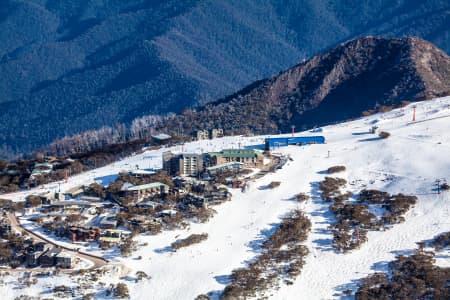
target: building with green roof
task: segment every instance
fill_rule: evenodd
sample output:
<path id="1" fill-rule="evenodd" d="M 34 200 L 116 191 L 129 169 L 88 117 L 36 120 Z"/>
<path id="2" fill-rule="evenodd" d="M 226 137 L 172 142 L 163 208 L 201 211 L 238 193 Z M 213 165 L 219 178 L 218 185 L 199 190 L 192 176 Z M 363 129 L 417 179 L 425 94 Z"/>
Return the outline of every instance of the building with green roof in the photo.
<path id="1" fill-rule="evenodd" d="M 211 157 L 213 165 L 219 165 L 232 162 L 238 162 L 243 163 L 245 167 L 262 167 L 263 165 L 264 157 L 262 153 L 258 151 L 251 149 L 225 149 L 219 152 L 213 152 L 209 153 L 210 158 Z"/>
<path id="2" fill-rule="evenodd" d="M 47 174 L 51 172 L 53 168 L 53 165 L 47 162 L 43 162 L 45 163 L 36 163 L 30 177 L 39 176 L 37 175 Z"/>

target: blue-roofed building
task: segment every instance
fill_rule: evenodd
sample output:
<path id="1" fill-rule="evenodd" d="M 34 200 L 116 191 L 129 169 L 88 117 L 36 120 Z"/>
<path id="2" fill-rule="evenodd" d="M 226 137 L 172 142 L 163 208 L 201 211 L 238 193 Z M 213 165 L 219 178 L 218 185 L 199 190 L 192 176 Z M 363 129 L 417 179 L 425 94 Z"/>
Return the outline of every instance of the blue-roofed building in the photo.
<path id="1" fill-rule="evenodd" d="M 325 142 L 325 137 L 323 136 L 305 136 L 303 137 L 286 137 L 266 138 L 265 141 L 265 150 L 270 150 L 276 147 L 279 147 L 291 145 L 296 145 L 317 144 L 324 144 Z"/>

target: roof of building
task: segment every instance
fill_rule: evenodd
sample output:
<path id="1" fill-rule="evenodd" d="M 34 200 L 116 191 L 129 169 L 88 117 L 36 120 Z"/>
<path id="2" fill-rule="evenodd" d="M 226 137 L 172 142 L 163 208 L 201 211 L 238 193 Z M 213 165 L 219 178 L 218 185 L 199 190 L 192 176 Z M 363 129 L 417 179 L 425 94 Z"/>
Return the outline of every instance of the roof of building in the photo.
<path id="1" fill-rule="evenodd" d="M 70 194 L 83 193 L 83 187 L 81 186 L 76 186 L 74 187 L 69 189 L 64 193 L 66 194 Z"/>
<path id="2" fill-rule="evenodd" d="M 34 169 L 31 174 L 32 175 L 36 175 L 47 174 L 51 172 L 51 170 L 49 169 L 44 170 L 40 169 Z"/>
<path id="3" fill-rule="evenodd" d="M 117 225 L 117 221 L 118 222 L 116 218 L 112 216 L 105 216 L 100 220 L 100 224 L 103 225 L 109 224 L 113 225 Z"/>
<path id="4" fill-rule="evenodd" d="M 143 169 L 137 169 L 135 170 L 130 170 L 129 173 L 133 175 L 151 175 L 157 173 L 154 171 Z"/>
<path id="5" fill-rule="evenodd" d="M 245 164 L 244 163 L 238 162 L 229 162 L 227 163 L 226 163 L 210 167 L 207 168 L 208 171 L 212 171 L 216 170 L 225 169 L 232 167 L 236 167 L 237 166 L 241 167 Z"/>
<path id="6" fill-rule="evenodd" d="M 62 252 L 58 254 L 58 257 L 71 258 L 73 258 L 73 255 L 67 252 Z"/>
<path id="7" fill-rule="evenodd" d="M 325 141 L 325 137 L 323 136 L 295 136 L 293 137 L 270 137 L 265 139 L 266 142 L 301 142 L 320 141 Z"/>
<path id="8" fill-rule="evenodd" d="M 70 228 L 69 226 L 69 231 L 73 231 L 84 232 L 90 233 L 90 232 L 94 233 L 100 229 L 98 227 L 94 227 L 76 226 L 71 226 Z"/>
<path id="9" fill-rule="evenodd" d="M 42 162 L 44 163 L 36 163 L 34 166 L 35 168 L 40 167 L 53 168 L 53 165 L 52 164 L 47 162 Z"/>
<path id="10" fill-rule="evenodd" d="M 251 158 L 256 157 L 263 156 L 263 154 L 259 152 L 252 149 L 225 149 L 220 152 L 213 152 L 208 154 L 211 156 L 225 157 L 242 158 Z"/>
<path id="11" fill-rule="evenodd" d="M 134 186 L 132 183 L 126 182 L 124 183 L 123 183 L 121 187 L 121 191 L 127 191 L 129 188 Z"/>
<path id="12" fill-rule="evenodd" d="M 177 211 L 173 209 L 167 209 L 162 211 L 161 210 L 160 214 L 168 215 L 172 216 L 178 213 L 177 212 Z"/>
<path id="13" fill-rule="evenodd" d="M 104 231 L 106 232 L 104 233 L 108 233 L 112 234 L 114 233 L 123 234 L 124 232 L 124 231 L 119 229 L 109 229 Z"/>
<path id="14" fill-rule="evenodd" d="M 5 172 L 10 175 L 15 175 L 20 174 L 20 171 L 18 170 L 13 169 L 9 169 Z"/>
<path id="15" fill-rule="evenodd" d="M 83 201 L 98 202 L 102 201 L 102 198 L 101 197 L 91 196 L 85 196 L 87 195 L 83 196 L 79 199 Z"/>
<path id="16" fill-rule="evenodd" d="M 180 156 L 184 158 L 192 157 L 196 158 L 201 157 L 201 154 L 191 153 L 181 153 Z"/>
<path id="17" fill-rule="evenodd" d="M 161 205 L 160 203 L 153 201 L 144 201 L 146 202 L 141 202 L 137 204 L 137 206 L 141 206 L 156 207 Z"/>
<path id="18" fill-rule="evenodd" d="M 120 241 L 123 234 L 123 231 L 121 230 L 115 229 L 117 230 L 110 229 L 108 230 L 106 230 L 103 235 L 99 237 L 99 241 L 112 242 L 116 242 Z"/>
<path id="19" fill-rule="evenodd" d="M 163 133 L 159 133 L 161 134 L 153 135 L 152 134 L 152 138 L 159 140 L 166 140 L 171 138 L 171 136 L 167 134 Z"/>
<path id="20" fill-rule="evenodd" d="M 57 255 L 62 251 L 61 248 L 53 247 L 53 248 L 47 251 L 43 254 L 43 256 L 47 256 L 52 257 Z"/>
<path id="21" fill-rule="evenodd" d="M 27 255 L 30 256 L 34 257 L 35 258 L 40 256 L 44 254 L 42 253 L 47 253 L 43 251 L 35 251 L 33 252 L 27 252 Z"/>
<path id="22" fill-rule="evenodd" d="M 92 206 L 96 205 L 92 203 L 87 201 L 69 200 L 63 200 L 65 201 L 60 201 L 52 203 L 51 206 L 68 206 L 72 205 L 85 206 Z"/>
<path id="23" fill-rule="evenodd" d="M 99 241 L 108 242 L 119 242 L 121 241 L 121 237 L 111 237 L 101 236 L 100 238 L 99 236 Z"/>
<path id="24" fill-rule="evenodd" d="M 52 163 L 59 160 L 57 157 L 53 156 L 48 156 L 45 158 L 47 162 Z"/>
<path id="25" fill-rule="evenodd" d="M 55 194 L 57 194 L 53 191 L 46 191 L 39 193 L 38 196 L 47 197 L 55 197 Z"/>
<path id="26" fill-rule="evenodd" d="M 135 186 L 131 186 L 126 189 L 128 191 L 137 191 L 146 190 L 163 187 L 168 188 L 169 186 L 163 183 L 159 182 L 155 182 L 151 183 L 142 185 Z"/>

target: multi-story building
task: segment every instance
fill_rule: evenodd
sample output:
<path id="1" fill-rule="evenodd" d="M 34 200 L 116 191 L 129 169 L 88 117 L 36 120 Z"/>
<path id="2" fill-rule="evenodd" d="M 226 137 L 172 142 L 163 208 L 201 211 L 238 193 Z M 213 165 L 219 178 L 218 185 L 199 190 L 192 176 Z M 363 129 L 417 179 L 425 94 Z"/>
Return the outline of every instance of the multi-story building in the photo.
<path id="1" fill-rule="evenodd" d="M 198 176 L 203 170 L 203 159 L 202 155 L 196 154 L 189 154 L 185 153 L 180 155 L 179 163 L 180 165 L 180 175 L 183 176 Z"/>
<path id="2" fill-rule="evenodd" d="M 200 130 L 196 131 L 196 139 L 199 140 L 205 140 L 209 138 L 209 134 L 207 130 Z"/>
<path id="3" fill-rule="evenodd" d="M 204 163 L 204 155 L 200 154 L 184 153 L 176 155 L 170 152 L 163 152 L 163 168 L 169 175 L 176 176 L 174 175 L 183 176 L 198 176 L 203 171 Z"/>
<path id="4" fill-rule="evenodd" d="M 211 132 L 210 138 L 213 139 L 223 137 L 224 135 L 223 129 L 219 128 L 215 129 L 212 129 Z"/>
<path id="5" fill-rule="evenodd" d="M 162 153 L 163 166 L 163 170 L 168 174 L 172 176 L 177 175 L 178 171 L 179 173 L 179 168 L 178 155 L 175 154 L 170 151 L 166 151 Z"/>
<path id="6" fill-rule="evenodd" d="M 219 152 L 208 153 L 211 158 L 212 165 L 219 165 L 232 162 L 238 162 L 243 163 L 245 167 L 262 167 L 263 165 L 264 157 L 262 153 L 251 149 L 226 149 Z"/>
<path id="7" fill-rule="evenodd" d="M 232 168 L 251 167 L 262 167 L 263 165 L 264 158 L 262 153 L 251 149 L 226 149 L 219 152 L 214 152 L 206 154 L 196 154 L 184 153 L 176 155 L 170 152 L 163 152 L 163 168 L 170 176 L 191 176 L 195 177 L 200 175 L 206 168 L 218 165 L 228 164 L 224 166 Z M 238 165 L 228 163 L 233 163 L 233 162 L 242 163 Z"/>
<path id="8" fill-rule="evenodd" d="M 199 130 L 195 132 L 194 136 L 196 139 L 197 140 L 202 140 L 219 138 L 224 136 L 224 132 L 223 129 L 219 128 L 215 128 L 208 131 L 209 130 Z"/>
<path id="9" fill-rule="evenodd" d="M 166 194 L 169 190 L 169 186 L 163 183 L 159 182 L 154 182 L 146 184 L 134 186 L 132 185 L 126 185 L 122 186 L 121 190 L 125 196 L 132 196 L 134 200 L 134 203 L 138 203 L 154 195 L 159 194 Z"/>

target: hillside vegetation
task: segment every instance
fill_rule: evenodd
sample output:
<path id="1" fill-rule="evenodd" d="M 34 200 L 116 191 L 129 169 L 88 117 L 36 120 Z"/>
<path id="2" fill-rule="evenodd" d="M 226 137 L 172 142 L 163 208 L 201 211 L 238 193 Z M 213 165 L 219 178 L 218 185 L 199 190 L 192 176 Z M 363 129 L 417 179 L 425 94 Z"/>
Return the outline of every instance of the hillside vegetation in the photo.
<path id="1" fill-rule="evenodd" d="M 0 154 L 4 157 L 31 151 L 56 139 L 82 131 L 128 122 L 143 115 L 175 112 L 225 96 L 258 79 L 268 77 L 338 43 L 363 35 L 374 34 L 389 36 L 417 35 L 434 43 L 448 53 L 450 48 L 448 21 L 450 4 L 443 0 L 425 1 L 397 1 L 387 4 L 377 1 L 361 2 L 349 4 L 345 1 L 285 0 L 185 0 L 153 1 L 149 0 L 105 1 L 70 0 L 60 1 L 50 0 L 38 1 L 3 0 L 0 9 Z"/>
<path id="2" fill-rule="evenodd" d="M 255 82 L 233 95 L 206 105 L 195 110 L 186 109 L 182 113 L 161 117 L 149 116 L 136 119 L 130 127 L 124 126 L 87 132 L 56 141 L 43 150 L 52 153 L 61 153 L 92 150 L 100 144 L 116 143 L 140 138 L 150 142 L 152 133 L 165 132 L 174 136 L 179 140 L 190 140 L 196 130 L 216 128 L 223 128 L 227 134 L 271 134 L 289 130 L 293 123 L 297 129 L 304 129 L 354 118 L 363 115 L 369 115 L 377 111 L 384 112 L 406 105 L 411 100 L 423 100 L 450 93 L 450 58 L 443 52 L 431 44 L 418 38 L 390 39 L 375 37 L 366 37 L 354 40 L 318 55 L 271 78 Z M 382 133 L 381 138 L 387 138 L 390 133 Z"/>

